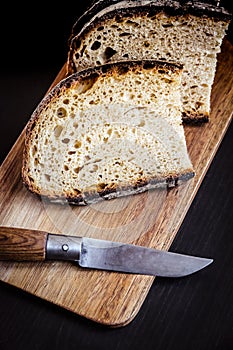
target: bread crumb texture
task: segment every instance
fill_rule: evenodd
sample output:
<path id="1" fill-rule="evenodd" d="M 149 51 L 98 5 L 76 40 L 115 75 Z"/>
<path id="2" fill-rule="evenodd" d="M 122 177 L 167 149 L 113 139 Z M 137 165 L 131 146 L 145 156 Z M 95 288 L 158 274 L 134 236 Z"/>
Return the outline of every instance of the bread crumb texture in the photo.
<path id="1" fill-rule="evenodd" d="M 183 176 L 192 177 L 194 172 L 187 150 L 181 115 L 180 85 L 182 72 L 182 67 L 151 61 L 117 63 L 104 66 L 74 74 L 60 82 L 41 102 L 33 114 L 27 130 L 23 168 L 22 174 L 25 185 L 32 191 L 40 195 L 55 199 L 60 198 L 66 198 L 76 203 L 87 202 L 89 197 L 103 197 L 110 198 L 122 195 L 136 193 L 165 183 L 170 179 L 177 179 Z"/>
<path id="2" fill-rule="evenodd" d="M 93 19 L 82 31 L 71 40 L 67 68 L 68 74 L 90 67 L 120 60 L 153 59 L 171 62 L 178 62 L 184 65 L 182 80 L 181 96 L 183 113 L 183 119 L 189 121 L 200 119 L 207 121 L 210 111 L 210 104 L 211 90 L 215 75 L 217 60 L 217 55 L 220 51 L 222 42 L 229 24 L 229 20 L 224 20 L 206 15 L 198 16 L 188 13 L 176 15 L 168 14 L 161 10 L 150 12 L 134 12 L 123 16 L 120 12 L 114 11 Z"/>

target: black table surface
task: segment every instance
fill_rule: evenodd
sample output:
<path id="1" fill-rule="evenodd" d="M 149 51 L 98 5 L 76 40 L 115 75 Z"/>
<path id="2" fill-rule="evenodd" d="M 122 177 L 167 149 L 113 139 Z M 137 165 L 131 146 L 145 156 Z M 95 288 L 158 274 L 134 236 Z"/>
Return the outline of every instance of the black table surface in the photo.
<path id="1" fill-rule="evenodd" d="M 233 125 L 230 125 L 213 161 L 171 247 L 172 251 L 201 256 L 211 257 L 215 260 L 210 266 L 194 275 L 176 279 L 156 278 L 138 314 L 133 321 L 124 327 L 112 328 L 100 325 L 38 298 L 5 283 L 0 282 L 0 350 L 36 349 L 41 350 L 52 349 L 56 350 L 117 349 L 146 349 L 168 350 L 172 349 L 189 350 L 222 350 L 233 349 L 233 224 L 232 220 L 233 194 Z M 55 12 L 45 10 L 45 7 L 24 7 L 18 14 L 16 9 L 8 22 L 9 28 L 2 28 L 0 79 L 0 114 L 1 118 L 0 137 L 0 162 L 2 162 L 29 119 L 30 115 L 43 96 L 65 62 L 67 50 L 66 42 L 73 23 L 82 7 L 87 6 L 80 3 L 78 9 L 68 11 L 58 5 Z M 231 29 L 228 36 L 232 40 Z M 33 16 L 36 10 L 37 16 Z"/>

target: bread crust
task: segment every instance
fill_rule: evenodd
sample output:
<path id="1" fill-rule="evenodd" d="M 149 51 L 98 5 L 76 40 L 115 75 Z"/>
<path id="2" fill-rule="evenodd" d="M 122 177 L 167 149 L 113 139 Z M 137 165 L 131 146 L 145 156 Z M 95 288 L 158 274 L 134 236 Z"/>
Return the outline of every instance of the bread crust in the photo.
<path id="1" fill-rule="evenodd" d="M 132 20 L 132 17 L 138 17 L 142 15 L 147 15 L 148 17 L 152 17 L 159 13 L 164 13 L 171 16 L 182 16 L 190 14 L 199 17 L 206 16 L 218 20 L 230 22 L 232 18 L 232 14 L 227 10 L 225 8 L 214 6 L 208 3 L 204 4 L 200 2 L 196 2 L 192 6 L 189 0 L 186 6 L 182 3 L 175 1 L 150 1 L 150 4 L 140 5 L 136 5 L 133 7 L 125 7 L 117 9 L 114 9 L 109 12 L 104 13 L 100 16 L 96 16 L 99 11 L 107 8 L 107 3 L 110 5 L 123 2 L 110 0 L 105 3 L 101 2 L 98 7 L 98 3 L 92 8 L 88 11 L 76 22 L 72 28 L 72 31 L 68 41 L 69 44 L 68 61 L 73 62 L 70 58 L 77 47 L 77 43 L 84 37 L 86 33 L 98 27 L 102 23 L 106 22 L 107 20 L 116 18 L 119 22 L 123 18 L 128 17 Z M 68 70 L 68 74 L 75 71 L 75 68 L 72 64 L 72 70 Z M 134 4 L 138 4 L 136 0 Z M 94 15 L 96 18 L 92 20 Z"/>
<path id="2" fill-rule="evenodd" d="M 117 23 L 126 17 L 133 21 L 136 17 L 145 16 L 152 17 L 156 15 L 165 13 L 170 16 L 185 16 L 194 15 L 194 16 L 211 18 L 217 21 L 223 21 L 230 22 L 232 15 L 228 10 L 223 7 L 213 5 L 213 4 L 196 1 L 174 1 L 168 0 L 146 1 L 124 1 L 112 0 L 104 1 L 100 0 L 93 3 L 80 19 L 74 24 L 69 42 L 70 43 L 69 48 L 67 62 L 67 76 L 77 71 L 76 64 L 74 58 L 75 54 L 78 50 L 80 44 L 87 33 L 92 31 L 103 25 L 110 20 Z M 192 109 L 186 109 L 182 116 L 183 121 L 187 124 L 201 124 L 209 121 L 209 110 L 196 111 Z"/>
<path id="3" fill-rule="evenodd" d="M 232 17 L 232 12 L 225 7 L 221 6 L 202 1 L 178 0 L 179 1 L 169 0 L 158 0 L 144 1 L 145 5 L 142 1 L 135 1 L 125 1 L 125 4 L 122 10 L 123 12 L 127 13 L 127 11 L 145 11 L 151 15 L 154 11 L 159 12 L 163 11 L 171 15 L 182 15 L 190 13 L 199 17 L 205 15 L 216 18 L 216 19 L 229 21 Z M 88 24 L 90 20 L 100 12 L 109 7 L 124 2 L 121 0 L 100 0 L 98 1 L 93 1 L 91 5 L 87 9 L 77 20 L 73 25 L 70 37 L 68 41 L 70 43 L 73 37 L 77 35 L 82 29 L 84 25 Z M 135 10 L 131 9 L 133 7 L 127 8 L 127 4 L 133 6 L 131 5 L 135 6 Z M 111 16 L 114 16 L 117 11 L 116 10 L 111 12 Z"/>
<path id="4" fill-rule="evenodd" d="M 150 69 L 156 67 L 158 70 L 161 69 L 165 71 L 173 71 L 182 70 L 183 65 L 178 63 L 166 62 L 150 59 L 146 59 L 142 60 L 137 60 L 123 61 L 108 63 L 104 65 L 86 69 L 68 76 L 63 79 L 45 96 L 41 102 L 37 107 L 33 113 L 27 125 L 26 130 L 26 137 L 29 142 L 30 137 L 29 137 L 39 117 L 42 110 L 49 104 L 51 100 L 63 94 L 63 90 L 72 87 L 72 85 L 76 85 L 82 81 L 89 79 L 93 80 L 97 79 L 101 76 L 122 74 L 128 72 L 129 70 L 134 71 L 141 68 L 141 67 L 145 69 L 149 68 Z"/>
<path id="5" fill-rule="evenodd" d="M 50 193 L 46 194 L 42 194 L 33 186 L 24 179 L 24 184 L 27 189 L 42 200 L 51 202 L 59 204 L 70 204 L 83 206 L 93 204 L 98 202 L 101 200 L 109 200 L 130 195 L 134 195 L 158 188 L 164 187 L 166 191 L 167 190 L 180 185 L 195 176 L 195 172 L 191 169 L 185 173 L 179 174 L 171 174 L 165 179 L 151 178 L 147 180 L 142 178 L 131 185 L 119 187 L 108 185 L 105 189 L 96 191 L 85 192 L 84 194 L 77 194 L 77 195 L 66 193 L 68 194 L 63 196 L 59 196 L 51 195 Z"/>
<path id="6" fill-rule="evenodd" d="M 63 79 L 45 96 L 41 102 L 37 107 L 33 113 L 26 127 L 26 141 L 24 151 L 24 155 L 23 174 L 25 174 L 25 160 L 26 162 L 30 141 L 30 136 L 38 120 L 43 109 L 54 99 L 58 98 L 58 96 L 62 95 L 64 90 L 78 84 L 86 79 L 90 79 L 94 80 L 107 75 L 116 75 L 128 72 L 130 70 L 135 71 L 141 67 L 145 68 L 144 69 L 157 67 L 158 70 L 162 69 L 165 71 L 171 71 L 182 70 L 183 66 L 182 64 L 165 62 L 149 59 L 151 60 L 140 60 L 124 61 L 109 63 L 102 66 L 97 66 L 92 68 L 88 68 L 82 71 L 73 74 L 68 76 Z"/>

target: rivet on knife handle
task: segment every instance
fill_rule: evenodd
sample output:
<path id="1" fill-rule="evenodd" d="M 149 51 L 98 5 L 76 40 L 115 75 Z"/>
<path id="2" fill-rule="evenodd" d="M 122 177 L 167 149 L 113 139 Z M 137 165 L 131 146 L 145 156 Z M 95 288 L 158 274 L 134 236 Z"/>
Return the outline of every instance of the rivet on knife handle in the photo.
<path id="1" fill-rule="evenodd" d="M 79 260 L 81 247 L 82 238 L 70 236 L 51 234 L 43 231 L 9 227 L 0 227 L 0 260 L 25 261 L 61 260 L 68 260 L 75 261 Z"/>
<path id="2" fill-rule="evenodd" d="M 46 245 L 48 234 L 49 233 L 37 230 L 24 229 L 11 227 L 0 227 L 0 260 L 30 261 L 42 261 L 46 259 Z"/>
<path id="3" fill-rule="evenodd" d="M 80 257 L 81 249 L 82 238 L 81 237 L 69 236 L 65 235 L 49 234 L 48 236 L 46 250 L 46 259 L 51 260 L 63 260 L 78 261 Z"/>

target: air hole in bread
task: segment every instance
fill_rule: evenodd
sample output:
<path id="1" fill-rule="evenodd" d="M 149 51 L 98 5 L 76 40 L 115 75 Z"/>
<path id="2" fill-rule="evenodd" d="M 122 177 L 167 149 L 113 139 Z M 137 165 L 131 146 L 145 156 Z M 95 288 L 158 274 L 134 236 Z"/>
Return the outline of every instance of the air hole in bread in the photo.
<path id="1" fill-rule="evenodd" d="M 83 167 L 76 167 L 75 169 L 74 167 L 74 172 L 78 174 L 82 168 Z"/>
<path id="2" fill-rule="evenodd" d="M 97 75 L 96 75 L 92 74 L 94 75 L 89 79 L 86 79 L 84 82 L 77 85 L 77 92 L 80 94 L 85 93 L 87 91 L 92 88 L 96 81 L 97 77 Z"/>
<path id="3" fill-rule="evenodd" d="M 198 108 L 203 105 L 205 104 L 200 101 L 197 101 L 195 105 L 196 108 Z"/>
<path id="4" fill-rule="evenodd" d="M 101 45 L 101 42 L 96 40 L 93 44 L 92 43 L 91 50 L 93 50 L 94 51 L 99 49 Z"/>
<path id="5" fill-rule="evenodd" d="M 67 116 L 67 112 L 65 108 L 61 107 L 57 109 L 57 116 L 60 118 L 65 118 Z"/>
<path id="6" fill-rule="evenodd" d="M 67 144 L 71 141 L 70 140 L 69 138 L 64 138 L 63 140 L 62 138 L 62 143 Z"/>
<path id="7" fill-rule="evenodd" d="M 127 20 L 126 23 L 132 26 L 138 27 L 140 25 L 136 22 L 131 20 Z"/>
<path id="8" fill-rule="evenodd" d="M 36 156 L 35 155 L 37 152 L 37 148 L 34 144 L 32 151 L 32 156 Z"/>
<path id="9" fill-rule="evenodd" d="M 106 48 L 102 56 L 105 61 L 107 61 L 118 52 L 110 47 L 106 47 Z"/>
<path id="10" fill-rule="evenodd" d="M 101 31 L 104 30 L 104 26 L 101 26 L 97 28 L 97 31 Z"/>
<path id="11" fill-rule="evenodd" d="M 81 147 L 82 146 L 82 142 L 80 141 L 76 141 L 74 147 L 77 149 Z"/>
<path id="12" fill-rule="evenodd" d="M 44 174 L 44 177 L 46 181 L 50 182 L 51 176 L 47 174 Z"/>
<path id="13" fill-rule="evenodd" d="M 150 43 L 149 42 L 145 42 L 144 45 L 145 47 L 149 47 L 150 45 Z"/>
<path id="14" fill-rule="evenodd" d="M 173 27 L 173 23 L 164 23 L 161 25 L 165 28 Z"/>
<path id="15" fill-rule="evenodd" d="M 93 167 L 91 172 L 97 172 L 98 170 L 98 165 L 94 164 L 93 163 Z"/>
<path id="16" fill-rule="evenodd" d="M 132 35 L 128 32 L 122 32 L 124 33 L 120 33 L 119 36 L 120 37 L 124 37 L 128 36 L 128 37 Z"/>
<path id="17" fill-rule="evenodd" d="M 86 49 L 87 45 L 83 45 L 83 47 L 80 53 L 80 56 L 84 56 L 83 55 Z"/>
<path id="18" fill-rule="evenodd" d="M 63 127 L 59 125 L 57 125 L 54 129 L 54 136 L 58 138 L 60 136 L 63 129 Z"/>

